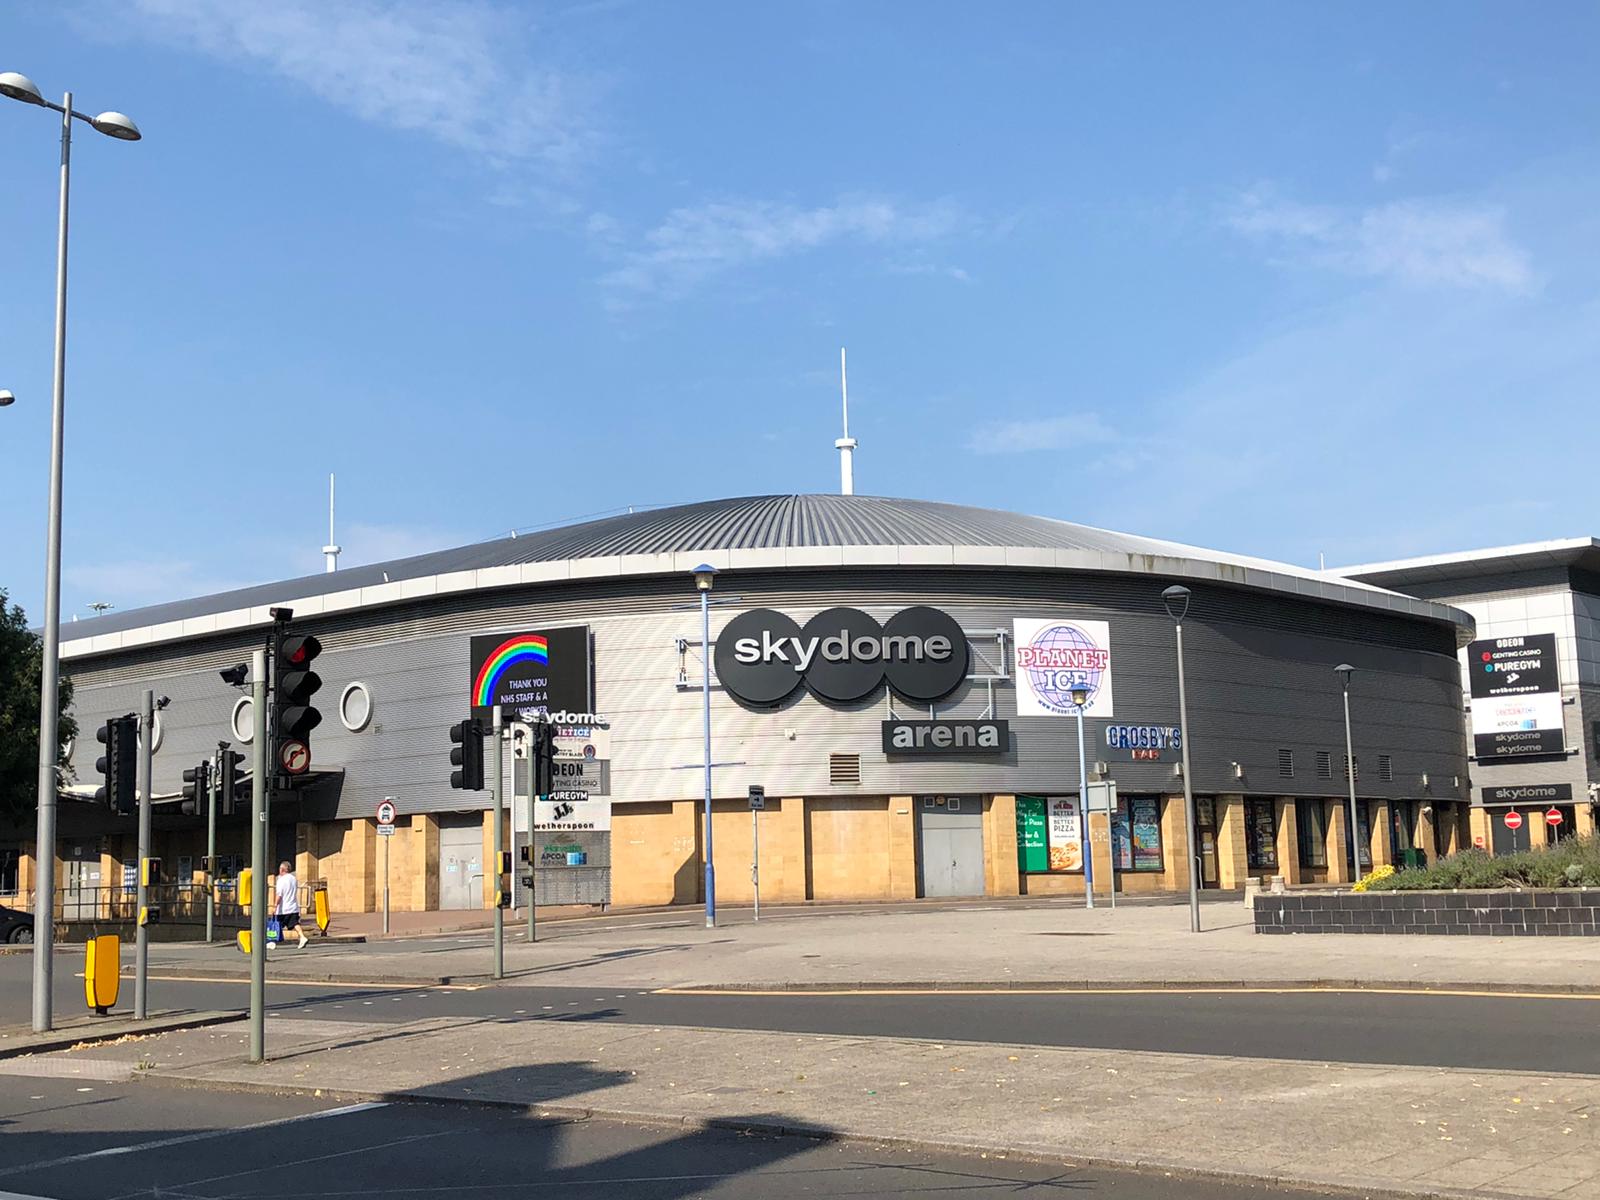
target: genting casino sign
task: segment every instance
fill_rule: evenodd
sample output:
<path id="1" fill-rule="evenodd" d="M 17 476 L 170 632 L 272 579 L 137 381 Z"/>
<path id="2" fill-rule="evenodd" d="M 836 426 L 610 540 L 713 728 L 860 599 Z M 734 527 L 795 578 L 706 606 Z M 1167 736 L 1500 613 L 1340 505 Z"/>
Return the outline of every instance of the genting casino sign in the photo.
<path id="1" fill-rule="evenodd" d="M 1071 715 L 1077 712 L 1070 693 L 1081 686 L 1088 694 L 1084 717 L 1113 717 L 1109 627 L 1107 622 L 1059 619 L 1016 619 L 1013 624 L 1016 651 L 1017 715 Z"/>
<path id="2" fill-rule="evenodd" d="M 828 609 L 811 618 L 803 628 L 788 615 L 769 609 L 755 609 L 733 618 L 716 639 L 714 661 L 718 681 L 735 697 L 751 705 L 777 705 L 803 684 L 822 699 L 842 703 L 864 699 L 886 684 L 897 694 L 912 701 L 933 702 L 952 693 L 968 674 L 968 642 L 958 622 L 947 613 L 923 605 L 904 609 L 882 624 L 863 610 L 841 607 Z"/>

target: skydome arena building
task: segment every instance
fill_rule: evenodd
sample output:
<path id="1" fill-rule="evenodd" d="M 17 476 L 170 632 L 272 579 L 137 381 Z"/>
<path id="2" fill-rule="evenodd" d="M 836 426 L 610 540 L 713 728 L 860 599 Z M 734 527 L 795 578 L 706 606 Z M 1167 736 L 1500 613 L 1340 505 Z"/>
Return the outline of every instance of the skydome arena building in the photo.
<path id="1" fill-rule="evenodd" d="M 695 567 L 712 566 L 710 736 L 717 900 L 748 903 L 756 820 L 764 903 L 1083 893 L 1086 844 L 1100 895 L 1186 891 L 1192 863 L 1206 888 L 1237 889 L 1253 876 L 1303 884 L 1351 878 L 1340 664 L 1350 663 L 1360 866 L 1388 860 L 1399 822 L 1410 846 L 1448 854 L 1466 839 L 1467 761 L 1457 649 L 1473 637 L 1473 620 L 1459 609 L 1304 569 L 1049 519 L 934 502 L 845 495 L 769 495 L 662 508 L 64 625 L 63 670 L 72 677 L 80 733 L 60 814 L 59 867 L 67 920 L 85 895 L 131 888 L 135 824 L 84 798 L 96 786 L 94 730 L 107 718 L 136 710 L 144 688 L 170 698 L 154 738 L 155 853 L 175 883 L 203 883 L 206 817 L 179 813 L 180 775 L 226 742 L 247 750 L 249 703 L 217 674 L 264 646 L 275 605 L 323 644 L 310 770 L 272 800 L 271 857 L 294 859 L 302 882 L 324 881 L 335 914 L 378 906 L 386 858 L 394 909 L 481 908 L 493 895 L 490 793 L 451 789 L 448 727 L 499 700 L 507 714 L 549 711 L 560 728 L 559 800 L 528 804 L 526 764 L 508 748 L 505 775 L 517 850 L 531 846 L 539 904 L 688 905 L 703 898 L 704 659 Z M 1196 840 L 1185 834 L 1175 631 L 1162 592 L 1175 583 L 1191 590 L 1183 628 Z M 219 876 L 227 879 L 248 853 L 247 803 L 219 820 Z M 27 893 L 32 875 L 32 828 L 0 828 L 15 890 Z M 1083 691 L 1087 806 L 1081 792 L 1075 688 Z M 396 833 L 380 837 L 377 809 L 387 798 L 397 808 Z M 516 904 L 525 904 L 527 867 L 518 868 Z M 750 787 L 766 795 L 759 817 L 751 816 Z"/>

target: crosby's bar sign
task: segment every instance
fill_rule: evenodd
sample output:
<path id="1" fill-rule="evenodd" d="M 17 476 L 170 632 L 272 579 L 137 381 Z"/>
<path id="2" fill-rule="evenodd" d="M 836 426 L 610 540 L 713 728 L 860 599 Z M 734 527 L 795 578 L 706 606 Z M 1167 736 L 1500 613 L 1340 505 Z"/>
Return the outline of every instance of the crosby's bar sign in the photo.
<path id="1" fill-rule="evenodd" d="M 885 755 L 916 756 L 979 755 L 1002 755 L 1010 749 L 1009 723 L 1004 720 L 890 720 L 882 722 L 882 744 Z"/>
<path id="2" fill-rule="evenodd" d="M 803 684 L 822 699 L 842 703 L 863 699 L 886 683 L 898 694 L 910 700 L 930 702 L 944 698 L 957 688 L 968 672 L 968 642 L 959 624 L 951 615 L 924 605 L 901 610 L 882 625 L 871 615 L 859 609 L 840 607 L 819 612 L 801 628 L 790 616 L 771 609 L 755 609 L 733 618 L 716 639 L 714 661 L 719 682 L 735 697 L 751 705 L 779 704 Z"/>

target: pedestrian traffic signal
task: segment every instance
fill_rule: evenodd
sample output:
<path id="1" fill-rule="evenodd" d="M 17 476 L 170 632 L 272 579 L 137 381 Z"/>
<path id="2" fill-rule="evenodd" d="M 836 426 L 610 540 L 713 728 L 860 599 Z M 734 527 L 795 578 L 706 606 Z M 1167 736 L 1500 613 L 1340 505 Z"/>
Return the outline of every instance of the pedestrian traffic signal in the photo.
<path id="1" fill-rule="evenodd" d="M 239 783 L 239 770 L 245 760 L 244 754 L 228 749 L 225 745 L 219 749 L 219 787 L 220 795 L 219 808 L 222 816 L 232 816 L 235 810 Z"/>
<path id="2" fill-rule="evenodd" d="M 188 816 L 196 816 L 209 801 L 210 775 L 210 765 L 208 761 L 202 761 L 195 767 L 185 769 L 182 773 L 183 783 L 181 809 L 182 814 Z"/>
<path id="3" fill-rule="evenodd" d="M 130 815 L 137 811 L 137 718 L 131 714 L 111 719 L 97 730 L 97 740 L 106 747 L 106 753 L 97 760 L 96 770 L 105 777 L 105 784 L 95 792 L 95 799 L 106 804 L 118 815 Z"/>
<path id="4" fill-rule="evenodd" d="M 537 796 L 548 796 L 553 789 L 555 748 L 553 727 L 546 721 L 542 719 L 533 725 L 530 758 L 533 775 L 533 794 Z"/>
<path id="5" fill-rule="evenodd" d="M 322 687 L 322 680 L 309 666 L 321 651 L 320 642 L 314 636 L 283 632 L 281 628 L 276 641 L 274 680 L 273 729 L 279 739 L 309 740 L 309 733 L 323 720 L 320 712 L 310 704 L 311 697 Z"/>
<path id="6" fill-rule="evenodd" d="M 456 789 L 482 791 L 485 786 L 483 732 L 481 719 L 470 718 L 451 727 L 449 731 L 450 741 L 455 744 L 450 753 L 450 762 L 455 769 L 451 776 L 451 786 Z"/>

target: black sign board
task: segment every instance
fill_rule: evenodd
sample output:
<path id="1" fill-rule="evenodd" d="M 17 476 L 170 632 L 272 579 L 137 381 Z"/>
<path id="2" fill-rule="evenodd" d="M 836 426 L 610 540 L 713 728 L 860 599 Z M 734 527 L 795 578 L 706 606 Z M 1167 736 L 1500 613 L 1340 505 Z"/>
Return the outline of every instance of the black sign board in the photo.
<path id="1" fill-rule="evenodd" d="M 1572 802 L 1573 792 L 1571 784 L 1547 784 L 1498 787 L 1483 787 L 1482 792 L 1483 804 L 1515 804 L 1540 805 L 1556 802 Z"/>
<path id="2" fill-rule="evenodd" d="M 734 617 L 715 640 L 714 663 L 719 682 L 730 694 L 749 705 L 775 705 L 804 685 L 825 702 L 848 703 L 868 697 L 886 683 L 894 692 L 913 701 L 934 702 L 950 694 L 965 680 L 969 661 L 967 640 L 958 622 L 945 611 L 917 605 L 897 613 L 883 624 L 864 610 L 839 607 L 817 613 L 802 629 L 792 617 L 772 609 L 755 609 Z"/>
<path id="3" fill-rule="evenodd" d="M 1474 753 L 1479 760 L 1538 755 L 1559 755 L 1565 752 L 1564 734 L 1561 729 L 1530 730 L 1517 729 L 1474 735 Z"/>
<path id="4" fill-rule="evenodd" d="M 590 642 L 588 626 L 472 636 L 471 640 L 469 686 L 473 716 L 488 718 L 494 705 L 500 704 L 509 718 L 517 713 L 588 712 L 592 710 Z"/>
<path id="5" fill-rule="evenodd" d="M 1002 755 L 1011 749 L 1011 741 L 1008 722 L 1004 720 L 892 720 L 882 722 L 882 744 L 885 755 L 936 757 L 982 755 Z"/>
<path id="6" fill-rule="evenodd" d="M 1470 694 L 1474 700 L 1480 699 L 1560 692 L 1555 634 L 1528 635 L 1475 641 L 1469 644 L 1467 656 Z"/>

